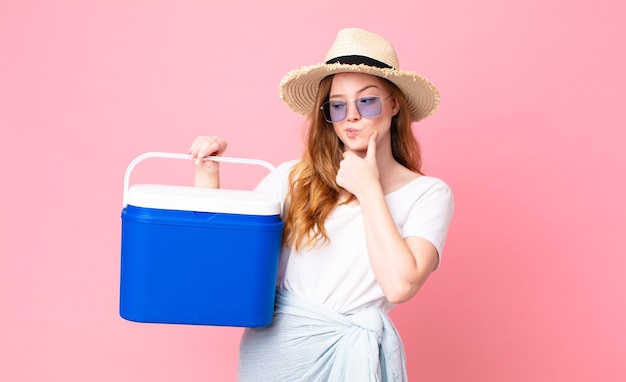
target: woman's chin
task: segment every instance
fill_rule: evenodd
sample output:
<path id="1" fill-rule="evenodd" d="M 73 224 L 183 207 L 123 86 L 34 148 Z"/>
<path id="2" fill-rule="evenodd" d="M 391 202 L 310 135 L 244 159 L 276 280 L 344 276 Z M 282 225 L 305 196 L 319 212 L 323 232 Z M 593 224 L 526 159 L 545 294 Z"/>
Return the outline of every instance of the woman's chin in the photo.
<path id="1" fill-rule="evenodd" d="M 344 147 L 344 151 L 349 151 L 354 153 L 360 156 L 364 157 L 367 152 L 367 145 L 345 145 Z"/>

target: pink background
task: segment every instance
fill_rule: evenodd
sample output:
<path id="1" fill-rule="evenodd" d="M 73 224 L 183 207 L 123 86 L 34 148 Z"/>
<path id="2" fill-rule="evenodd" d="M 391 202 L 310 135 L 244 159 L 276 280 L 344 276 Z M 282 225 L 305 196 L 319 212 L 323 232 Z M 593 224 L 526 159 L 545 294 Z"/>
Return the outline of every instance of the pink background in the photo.
<path id="1" fill-rule="evenodd" d="M 457 207 L 442 266 L 415 298 L 391 313 L 404 339 L 412 381 L 626 381 L 625 183 L 626 75 L 626 11 L 622 1 L 459 0 L 387 2 L 341 1 L 28 1 L 8 0 L 0 4 L 0 106 L 2 186 L 0 236 L 0 381 L 234 381 L 240 328 L 138 324 L 125 321 L 118 316 L 120 238 L 123 173 L 133 157 L 148 151 L 185 152 L 194 136 L 213 133 L 230 140 L 229 155 L 261 158 L 275 164 L 300 155 L 302 119 L 292 114 L 278 99 L 278 81 L 288 70 L 321 61 L 340 27 L 359 26 L 378 32 L 394 42 L 403 68 L 418 71 L 438 85 L 443 98 L 439 113 L 414 127 L 424 147 L 426 173 L 444 178 L 455 190 Z M 137 168 L 136 182 L 190 184 L 193 172 L 191 163 L 156 162 Z M 242 167 L 232 167 L 224 177 L 225 187 L 252 188 L 258 179 Z"/>

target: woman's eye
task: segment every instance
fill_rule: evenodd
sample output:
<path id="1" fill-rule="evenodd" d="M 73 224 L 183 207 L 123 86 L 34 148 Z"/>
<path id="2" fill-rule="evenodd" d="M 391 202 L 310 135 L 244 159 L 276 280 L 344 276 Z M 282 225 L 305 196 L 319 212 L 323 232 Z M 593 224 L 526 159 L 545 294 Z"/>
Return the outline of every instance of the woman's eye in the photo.
<path id="1" fill-rule="evenodd" d="M 358 103 L 363 104 L 370 104 L 375 103 L 378 98 L 379 97 L 373 96 L 367 96 L 369 97 L 364 97 L 357 99 Z"/>
<path id="2" fill-rule="evenodd" d="M 345 108 L 346 107 L 346 103 L 344 102 L 330 102 L 330 108 L 334 109 L 335 110 L 340 110 Z"/>

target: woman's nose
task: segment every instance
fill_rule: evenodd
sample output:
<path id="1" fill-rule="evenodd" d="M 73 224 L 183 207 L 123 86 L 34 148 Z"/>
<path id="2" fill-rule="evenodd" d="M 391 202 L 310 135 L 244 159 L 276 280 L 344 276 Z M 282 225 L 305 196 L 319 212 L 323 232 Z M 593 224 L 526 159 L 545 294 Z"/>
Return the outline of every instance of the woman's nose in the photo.
<path id="1" fill-rule="evenodd" d="M 347 114 L 346 119 L 352 121 L 359 120 L 361 117 L 355 102 L 348 102 L 347 105 Z"/>

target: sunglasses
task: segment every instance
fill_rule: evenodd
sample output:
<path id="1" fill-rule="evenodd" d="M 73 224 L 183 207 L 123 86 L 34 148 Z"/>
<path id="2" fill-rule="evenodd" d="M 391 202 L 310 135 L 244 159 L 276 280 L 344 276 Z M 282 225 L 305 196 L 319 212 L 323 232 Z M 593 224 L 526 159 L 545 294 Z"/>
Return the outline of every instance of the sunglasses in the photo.
<path id="1" fill-rule="evenodd" d="M 365 96 L 349 102 L 354 102 L 361 117 L 368 118 L 373 118 L 379 116 L 382 111 L 382 102 L 390 98 L 392 96 L 390 95 L 383 99 L 377 96 Z M 337 100 L 331 100 L 324 103 L 320 109 L 321 109 L 327 122 L 332 123 L 343 121 L 347 116 L 348 106 L 348 102 Z"/>

